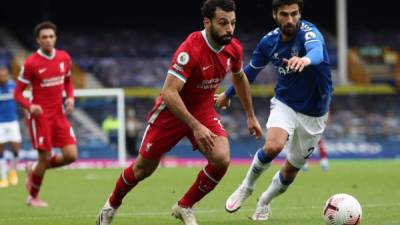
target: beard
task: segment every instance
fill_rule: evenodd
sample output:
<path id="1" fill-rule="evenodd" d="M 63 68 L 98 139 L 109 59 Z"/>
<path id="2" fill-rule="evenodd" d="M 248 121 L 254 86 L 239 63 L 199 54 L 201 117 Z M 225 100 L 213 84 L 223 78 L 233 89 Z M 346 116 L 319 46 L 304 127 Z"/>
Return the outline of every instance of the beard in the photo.
<path id="1" fill-rule="evenodd" d="M 222 35 L 220 36 L 216 30 L 212 27 L 211 27 L 210 31 L 211 31 L 210 33 L 213 40 L 220 45 L 227 45 L 231 42 L 233 35 L 231 34 Z"/>
<path id="2" fill-rule="evenodd" d="M 300 25 L 296 24 L 297 25 L 289 24 L 285 25 L 279 24 L 279 28 L 281 32 L 285 35 L 290 37 L 294 36 L 297 32 L 298 30 L 298 26 Z"/>

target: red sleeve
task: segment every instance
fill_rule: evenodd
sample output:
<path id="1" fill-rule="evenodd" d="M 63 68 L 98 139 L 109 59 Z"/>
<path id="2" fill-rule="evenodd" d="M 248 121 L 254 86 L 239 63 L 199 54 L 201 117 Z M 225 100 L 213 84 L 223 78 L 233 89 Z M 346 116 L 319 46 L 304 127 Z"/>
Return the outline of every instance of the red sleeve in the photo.
<path id="1" fill-rule="evenodd" d="M 16 86 L 16 88 L 14 92 L 14 98 L 16 101 L 18 103 L 24 108 L 29 110 L 29 108 L 31 104 L 23 95 L 23 92 L 28 85 L 28 84 L 25 83 L 18 80 Z"/>
<path id="2" fill-rule="evenodd" d="M 168 74 L 172 75 L 185 82 L 192 72 L 194 68 L 195 64 L 195 61 L 192 52 L 192 48 L 190 44 L 190 39 L 187 39 L 186 41 L 181 44 L 174 54 L 171 64 L 169 67 Z"/>
<path id="3" fill-rule="evenodd" d="M 23 96 L 23 92 L 30 83 L 34 74 L 33 72 L 32 65 L 29 61 L 29 57 L 24 63 L 24 64 L 21 68 L 16 85 L 16 88 L 14 92 L 14 97 L 16 101 L 17 102 L 23 107 L 29 110 L 31 103 Z"/>
<path id="4" fill-rule="evenodd" d="M 235 41 L 234 45 L 236 50 L 236 59 L 235 57 L 232 61 L 232 67 L 231 69 L 232 73 L 237 73 L 241 71 L 242 71 L 243 63 L 242 59 L 243 57 L 243 48 L 240 42 L 239 41 Z"/>
<path id="5" fill-rule="evenodd" d="M 68 98 L 73 98 L 74 96 L 74 87 L 72 78 L 71 74 L 72 66 L 72 61 L 68 55 L 68 61 L 67 66 L 68 64 L 67 73 L 64 82 L 65 91 Z"/>

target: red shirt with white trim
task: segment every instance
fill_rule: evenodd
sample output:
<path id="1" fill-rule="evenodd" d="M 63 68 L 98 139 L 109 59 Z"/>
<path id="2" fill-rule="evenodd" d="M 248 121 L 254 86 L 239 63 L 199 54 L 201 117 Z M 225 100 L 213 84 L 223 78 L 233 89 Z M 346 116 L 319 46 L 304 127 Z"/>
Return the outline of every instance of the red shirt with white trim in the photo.
<path id="1" fill-rule="evenodd" d="M 44 111 L 44 115 L 47 117 L 63 113 L 63 92 L 65 90 L 68 97 L 73 97 L 73 90 L 71 78 L 71 71 L 72 63 L 71 58 L 67 52 L 60 50 L 54 49 L 51 56 L 44 54 L 40 49 L 28 57 L 25 61 L 17 81 L 27 84 L 30 84 L 32 88 L 32 96 L 31 103 L 40 105 Z M 26 103 L 21 105 L 27 107 Z"/>
<path id="2" fill-rule="evenodd" d="M 237 73 L 242 71 L 242 61 L 243 51 L 241 43 L 237 39 L 233 38 L 230 44 L 224 46 L 220 49 L 214 49 L 210 44 L 207 38 L 205 30 L 191 33 L 184 42 L 179 47 L 176 51 L 172 59 L 172 63 L 169 67 L 168 76 L 174 76 L 185 83 L 182 89 L 179 93 L 185 105 L 194 116 L 201 116 L 202 114 L 215 113 L 213 95 L 228 72 Z M 160 126 L 167 126 L 173 124 L 173 120 L 177 119 L 167 108 L 161 97 L 159 96 L 153 109 L 148 116 L 148 122 L 156 124 Z"/>

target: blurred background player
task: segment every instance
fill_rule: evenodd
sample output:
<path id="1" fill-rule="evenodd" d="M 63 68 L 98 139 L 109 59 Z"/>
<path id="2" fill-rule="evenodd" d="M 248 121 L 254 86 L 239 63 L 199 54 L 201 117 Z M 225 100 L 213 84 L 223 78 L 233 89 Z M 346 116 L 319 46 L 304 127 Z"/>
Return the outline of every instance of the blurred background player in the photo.
<path id="1" fill-rule="evenodd" d="M 214 108 L 214 97 L 215 91 L 228 72 L 232 72 L 234 83 L 247 116 L 247 125 L 250 132 L 258 137 L 261 136 L 261 128 L 254 114 L 249 88 L 249 83 L 242 69 L 242 47 L 239 41 L 233 37 L 236 20 L 234 0 L 208 0 L 203 3 L 202 11 L 204 30 L 191 33 L 175 52 L 161 93 L 148 117 L 148 126 L 145 132 L 140 149 L 140 153 L 135 163 L 126 168 L 118 178 L 115 188 L 98 215 L 97 225 L 106 225 L 111 224 L 113 218 L 125 195 L 142 180 L 151 175 L 157 167 L 163 154 L 169 151 L 184 137 L 188 137 L 192 144 L 194 149 L 198 149 L 209 162 L 198 175 L 196 180 L 185 194 L 172 208 L 172 215 L 181 220 L 186 225 L 198 225 L 192 210 L 193 205 L 198 202 L 215 188 L 227 171 L 230 161 L 229 144 L 226 133 Z"/>
<path id="2" fill-rule="evenodd" d="M 17 163 L 21 140 L 21 136 L 20 129 L 18 121 L 16 104 L 13 95 L 15 87 L 15 83 L 9 79 L 9 72 L 7 66 L 0 65 L 0 188 L 6 187 L 10 185 L 16 185 L 18 182 L 18 178 L 16 170 L 17 168 Z M 10 169 L 8 170 L 7 162 L 4 156 L 4 151 L 7 143 L 9 143 L 11 147 L 13 155 L 10 166 Z"/>
<path id="3" fill-rule="evenodd" d="M 47 203 L 37 197 L 46 171 L 48 169 L 55 168 L 69 164 L 76 160 L 77 156 L 77 148 L 73 130 L 69 123 L 65 113 L 72 113 L 74 106 L 73 84 L 71 76 L 71 70 L 72 62 L 69 54 L 61 50 L 55 49 L 56 37 L 57 29 L 56 25 L 50 22 L 44 22 L 37 25 L 34 30 L 34 33 L 39 49 L 25 60 L 19 76 L 15 93 L 15 99 L 21 106 L 29 112 L 29 116 L 28 123 L 30 131 L 32 144 L 33 148 L 38 150 L 38 159 L 36 163 L 32 164 L 27 164 L 27 186 L 29 194 L 27 201 L 28 206 L 37 207 L 48 207 Z M 31 102 L 24 98 L 23 92 L 28 85 L 31 85 L 32 97 Z M 53 146 L 61 149 L 61 154 L 51 155 Z M 63 96 L 64 90 L 67 97 L 65 101 L 65 109 L 63 106 Z"/>
<path id="4" fill-rule="evenodd" d="M 295 178 L 299 170 L 312 154 L 326 126 L 329 106 L 333 89 L 331 77 L 330 64 L 324 39 L 318 29 L 311 23 L 301 19 L 303 0 L 272 0 L 273 18 L 279 27 L 263 37 L 254 51 L 249 64 L 244 70 L 250 81 L 254 81 L 258 73 L 270 62 L 275 66 L 278 74 L 278 80 L 275 90 L 275 95 L 271 100 L 271 109 L 267 124 L 267 134 L 264 147 L 258 150 L 248 171 L 246 176 L 241 184 L 226 201 L 226 210 L 231 213 L 238 210 L 244 201 L 254 190 L 256 181 L 283 149 L 286 145 L 288 151 L 285 162 L 280 171 L 276 172 L 269 187 L 260 197 L 251 220 L 269 220 L 270 203 L 273 199 L 286 191 Z M 234 93 L 234 88 L 230 87 L 227 91 L 219 96 L 217 102 L 222 106 L 227 106 L 230 98 Z"/>

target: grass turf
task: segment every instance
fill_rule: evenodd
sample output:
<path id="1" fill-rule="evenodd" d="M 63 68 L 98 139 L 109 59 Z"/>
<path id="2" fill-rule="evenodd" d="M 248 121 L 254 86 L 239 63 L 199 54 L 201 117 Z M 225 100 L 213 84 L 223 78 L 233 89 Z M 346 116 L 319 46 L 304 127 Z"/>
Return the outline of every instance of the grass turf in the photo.
<path id="1" fill-rule="evenodd" d="M 347 193 L 356 197 L 360 202 L 363 208 L 362 225 L 400 225 L 400 161 L 379 161 L 331 161 L 331 169 L 327 172 L 322 172 L 317 165 L 311 165 L 309 172 L 301 172 L 287 192 L 273 201 L 271 218 L 267 223 L 271 225 L 314 225 L 323 224 L 321 215 L 325 201 L 332 195 L 336 193 Z M 27 194 L 24 185 L 24 174 L 20 172 L 20 183 L 14 187 L 0 189 L 0 225 L 62 225 L 67 224 L 82 225 L 95 224 L 96 216 L 100 208 L 113 188 L 115 180 L 122 169 L 96 169 L 66 170 L 60 169 L 47 172 L 41 192 L 41 197 L 50 204 L 49 208 L 36 209 L 27 207 L 25 203 Z M 141 183 L 127 196 L 114 221 L 115 225 L 131 225 L 135 224 L 146 225 L 176 225 L 181 223 L 170 216 L 170 208 L 189 187 L 197 175 L 199 168 L 159 168 L 153 176 Z M 199 225 L 221 225 L 264 224 L 264 222 L 251 222 L 248 218 L 253 212 L 257 198 L 266 188 L 278 167 L 274 165 L 263 175 L 257 184 L 256 190 L 239 211 L 233 214 L 226 213 L 224 209 L 225 200 L 237 186 L 245 175 L 247 167 L 231 167 L 227 174 L 216 189 L 198 204 L 195 211 Z"/>

